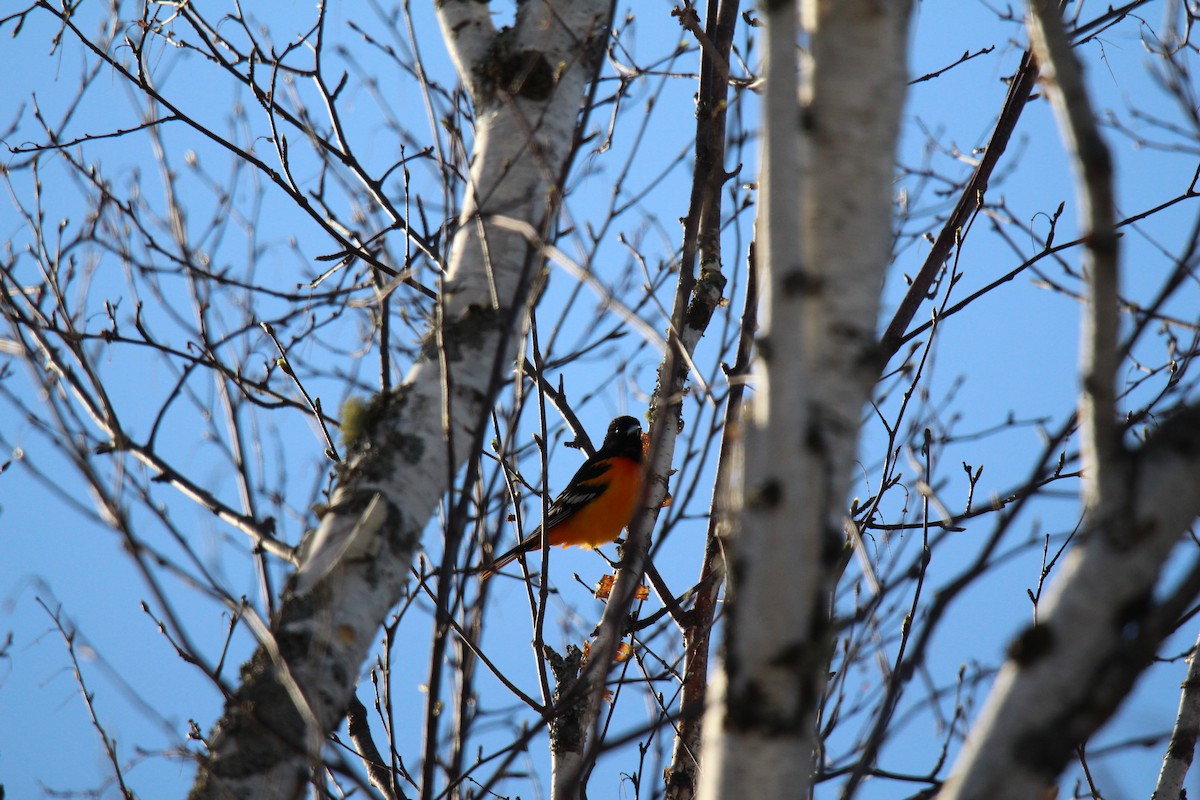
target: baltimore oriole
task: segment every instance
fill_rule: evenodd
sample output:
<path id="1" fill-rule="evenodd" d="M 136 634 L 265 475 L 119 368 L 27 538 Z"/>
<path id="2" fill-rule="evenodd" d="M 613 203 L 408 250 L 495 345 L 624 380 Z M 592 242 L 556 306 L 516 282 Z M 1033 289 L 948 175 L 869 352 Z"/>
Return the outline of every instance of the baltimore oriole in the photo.
<path id="1" fill-rule="evenodd" d="M 637 419 L 629 416 L 620 416 L 611 421 L 600 449 L 583 464 L 566 487 L 549 506 L 545 519 L 549 545 L 556 546 L 578 545 L 589 549 L 614 540 L 633 518 L 644 480 L 644 454 L 642 428 Z M 542 541 L 542 525 L 534 532 L 482 570 L 481 578 L 485 579 L 523 554 L 540 549 Z"/>

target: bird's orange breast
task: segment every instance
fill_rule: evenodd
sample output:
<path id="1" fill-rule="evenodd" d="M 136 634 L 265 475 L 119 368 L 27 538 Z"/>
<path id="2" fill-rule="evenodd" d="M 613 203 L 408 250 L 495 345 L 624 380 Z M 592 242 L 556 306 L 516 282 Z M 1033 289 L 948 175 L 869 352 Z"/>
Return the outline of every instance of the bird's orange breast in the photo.
<path id="1" fill-rule="evenodd" d="M 551 528 L 548 534 L 549 544 L 559 546 L 578 546 L 593 548 L 616 539 L 633 518 L 641 493 L 643 478 L 643 466 L 630 459 L 616 458 L 611 461 L 607 470 L 597 482 L 602 481 L 609 484 L 603 494 L 592 502 L 584 504 L 578 511 Z"/>

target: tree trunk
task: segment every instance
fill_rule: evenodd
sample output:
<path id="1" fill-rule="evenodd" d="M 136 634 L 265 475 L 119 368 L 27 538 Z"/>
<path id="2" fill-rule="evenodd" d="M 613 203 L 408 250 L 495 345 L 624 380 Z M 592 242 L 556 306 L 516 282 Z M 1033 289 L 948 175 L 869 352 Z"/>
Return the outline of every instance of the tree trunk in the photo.
<path id="1" fill-rule="evenodd" d="M 789 3 L 766 4 L 765 121 L 758 238 L 764 293 L 757 348 L 755 397 L 746 425 L 741 529 L 733 545 L 726 659 L 710 694 L 710 720 L 705 723 L 702 797 L 805 796 L 811 783 L 817 714 L 828 666 L 830 595 L 841 562 L 843 521 L 861 413 L 878 373 L 875 328 L 880 291 L 891 248 L 891 186 L 904 82 L 910 2 L 822 2 L 805 5 L 812 47 L 806 85 L 797 104 L 795 7 Z"/>
<path id="2" fill-rule="evenodd" d="M 268 628 L 259 624 L 260 649 L 243 670 L 244 679 L 209 740 L 210 752 L 200 768 L 192 797 L 295 797 L 301 793 L 327 734 L 339 723 L 370 646 L 406 583 L 413 553 L 428 518 L 457 471 L 477 448 L 482 425 L 510 361 L 514 330 L 520 327 L 532 285 L 544 259 L 536 244 L 507 226 L 495 224 L 495 216 L 518 220 L 547 237 L 576 140 L 575 126 L 588 84 L 598 72 L 612 5 L 583 0 L 522 4 L 513 29 L 494 30 L 485 4 L 450 2 L 438 6 L 444 35 L 476 108 L 471 181 L 451 244 L 436 317 L 427 334 L 423 354 L 397 391 L 373 397 L 365 412 L 363 431 L 350 448 L 334 498 L 305 555 L 276 621 Z"/>

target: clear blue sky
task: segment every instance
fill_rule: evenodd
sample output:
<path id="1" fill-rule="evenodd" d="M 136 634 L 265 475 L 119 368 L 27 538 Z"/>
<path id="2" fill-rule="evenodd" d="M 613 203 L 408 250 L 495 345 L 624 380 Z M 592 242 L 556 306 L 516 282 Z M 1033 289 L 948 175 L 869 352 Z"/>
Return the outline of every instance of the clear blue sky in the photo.
<path id="1" fill-rule="evenodd" d="M 0 662 L 0 782 L 13 799 L 97 787 L 111 773 L 82 701 L 64 644 L 42 602 L 80 631 L 74 645 L 97 710 L 140 796 L 181 796 L 193 774 L 188 761 L 162 754 L 182 743 L 189 718 L 206 734 L 222 705 L 216 689 L 178 658 L 139 603 L 156 603 L 116 535 L 15 465 L 0 477 L 0 638 L 13 634 Z M 1002 426 L 1007 419 L 1043 420 L 941 449 L 931 483 L 953 511 L 961 508 L 967 488 L 961 462 L 986 467 L 974 495 L 978 504 L 1025 481 L 1042 444 L 1041 431 L 1058 427 L 1075 407 L 1077 301 L 1043 287 L 1028 272 L 943 323 L 925 383 L 939 429 L 962 436 Z M 914 77 L 948 66 L 965 52 L 995 49 L 911 90 L 900 162 L 963 178 L 992 126 L 1025 41 L 1018 25 L 1000 22 L 984 4 L 938 0 L 917 4 L 910 72 Z M 692 83 L 687 77 L 651 76 L 634 85 L 627 101 L 636 107 L 653 91 L 663 91 L 642 139 L 627 116 L 613 141 L 613 155 L 580 157 L 575 174 L 590 173 L 568 208 L 580 223 L 602 214 L 624 153 L 638 146 L 623 197 L 638 195 L 639 224 L 627 218 L 606 235 L 594 265 L 602 280 L 616 282 L 630 256 L 616 236 L 640 237 L 642 251 L 665 260 L 679 243 L 675 219 L 686 213 L 688 159 L 659 175 L 685 149 L 692 131 Z M 1036 588 L 1041 551 L 1027 549 L 979 582 L 936 636 L 928 665 L 930 681 L 949 683 L 962 663 L 996 665 L 1012 632 L 1030 619 L 1026 588 Z M 1015 219 L 1044 234 L 1048 215 L 1065 200 L 1058 240 L 1077 236 L 1069 171 L 1049 107 L 1039 99 L 1026 112 L 988 200 L 1002 200 Z M 72 41 L 51 52 L 55 24 L 47 14 L 32 14 L 21 35 L 0 47 L 2 129 L 21 120 L 8 145 L 42 139 L 29 114 L 33 101 L 53 120 L 74 92 L 82 53 Z M 574 399 L 598 392 L 582 409 L 594 439 L 614 413 L 641 413 L 654 380 L 655 353 L 626 340 L 561 373 Z M 1128 24 L 1081 48 L 1098 106 L 1125 115 L 1130 102 L 1168 119 L 1177 116 L 1149 76 L 1136 28 Z M 1109 131 L 1118 169 L 1121 213 L 1135 213 L 1179 194 L 1195 169 L 1196 154 L 1141 149 Z M 290 290 L 332 245 L 270 189 L 258 239 L 269 251 L 258 278 Z M 205 511 L 164 492 L 167 511 L 231 594 L 259 598 L 241 537 Z M 1144 303 L 1172 266 L 1151 242 L 1177 248 L 1198 211 L 1186 202 L 1126 235 L 1124 289 Z M 263 471 L 287 468 L 287 484 L 305 499 L 322 478 L 321 444 L 302 413 L 274 414 Z M 534 692 L 528 609 L 515 582 L 503 583 L 489 612 L 486 645 L 527 691 Z M 1171 726 L 1184 666 L 1177 662 L 1154 670 L 1096 745 L 1161 731 Z M 17 448 L 68 496 L 89 510 L 93 503 L 75 470 L 7 404 L 0 414 L 0 464 Z M 598 571 L 594 554 L 554 553 L 560 589 L 547 638 L 556 645 L 587 632 L 600 609 L 568 575 Z M 157 409 L 175 376 L 125 350 L 104 355 L 114 399 L 137 424 L 140 402 Z M 221 496 L 235 502 L 236 488 L 194 419 L 181 413 L 164 420 L 163 446 Z M 980 216 L 961 254 L 962 279 L 951 295 L 952 303 L 1010 270 L 1022 261 Z M 123 80 L 102 68 L 69 129 L 77 136 L 130 126 L 138 118 Z M 395 142 L 368 89 L 352 77 L 343 109 L 359 152 L 383 165 L 396 158 Z M 234 93 L 194 61 L 158 78 L 164 91 L 219 122 L 228 118 Z M 168 575 L 162 581 L 200 650 L 218 654 L 228 622 L 217 603 Z M 139 169 L 148 199 L 162 197 L 146 136 L 89 144 L 87 158 L 101 160 L 108 175 L 127 185 Z M 1092 763 L 1116 797 L 1149 794 L 1163 749 L 1162 745 Z M 927 738 L 941 735 L 930 713 L 901 708 L 912 716 L 884 754 L 881 767 L 903 772 L 929 768 Z M 371 47 L 354 51 L 416 132 L 426 132 L 423 106 L 412 82 Z M 672 586 L 686 587 L 696 574 L 703 523 L 698 518 L 681 527 L 656 562 Z M 668 53 L 681 34 L 665 2 L 638 4 L 637 61 Z M 1068 495 L 1039 504 L 1016 521 L 1012 540 L 1068 532 L 1077 516 L 1076 501 Z M 986 517 L 936 550 L 927 596 L 956 575 L 993 523 Z M 905 232 L 918 232 L 953 201 L 911 176 L 897 185 L 916 215 Z M 53 169 L 42 178 L 47 225 L 84 213 L 73 184 Z M 431 74 L 448 82 L 449 65 L 426 3 L 413 4 L 420 46 Z M 184 174 L 187 150 L 223 175 L 212 146 L 175 124 L 164 129 L 173 164 Z M 929 247 L 905 239 L 885 294 L 885 320 Z M 868 414 L 857 494 L 866 498 L 876 488 L 883 428 Z M 280 3 L 273 36 L 281 43 L 312 24 L 311 3 Z M 421 713 L 424 653 L 395 682 L 406 716 Z M 909 533 L 875 540 L 884 563 L 906 565 L 919 542 Z M 21 249 L 29 239 L 6 191 L 0 199 L 0 238 Z M 580 456 L 560 446 L 552 454 L 550 485 L 561 489 Z M 560 271 L 540 313 L 552 321 L 575 287 Z M 194 228 L 205 225 L 210 192 L 185 175 Z M 125 284 L 116 261 L 96 276 L 91 297 Z M 726 268 L 742 270 L 746 230 L 727 237 Z M 885 509 L 886 521 L 912 520 L 919 511 L 917 497 Z M 298 359 L 327 359 L 334 343 L 306 342 L 292 354 Z M 237 636 L 224 673 L 231 682 L 250 645 Z M 602 762 L 592 787 L 595 796 L 614 795 L 618 788 Z M 1170 310 L 1185 320 L 1197 318 L 1194 285 Z M 6 385 L 37 408 L 21 364 Z M 353 44 L 340 6 L 329 15 L 330 35 Z M 589 339 L 595 328 L 564 331 L 558 352 Z M 532 744 L 527 767 L 546 772 L 544 737 Z M 171 330 L 170 313 L 149 301 L 145 313 L 162 330 Z M 1195 634 L 1185 628 L 1164 652 L 1182 652 Z M 342 390 L 330 381 L 316 385 L 331 406 Z M 719 355 L 711 336 L 698 354 L 710 366 Z M 864 796 L 896 797 L 896 784 L 880 784 Z M 613 379 L 612 359 L 631 358 L 630 371 Z M 694 53 L 670 65 L 679 74 L 695 69 Z M 1027 255 L 1040 246 L 1028 236 L 1012 243 Z M 298 519 L 282 519 L 292 542 L 303 527 Z M 877 672 L 851 677 L 869 693 Z M 647 305 L 642 317 L 661 329 L 663 317 Z M 274 167 L 269 146 L 258 138 L 254 150 Z M 686 510 L 700 515 L 708 500 L 701 495 Z M 754 177 L 751 159 L 737 180 L 744 185 Z M 594 128 L 607 126 L 607 107 L 592 118 Z M 1045 273 L 1060 280 L 1062 267 L 1046 262 Z M 492 707 L 509 701 L 497 692 L 484 698 Z M 753 103 L 746 103 L 743 125 L 753 125 Z M 563 248 L 575 258 L 584 255 L 570 239 Z M 26 176 L 13 179 L 28 203 Z M 129 297 L 119 311 L 128 319 L 134 301 Z M 618 290 L 635 297 L 637 281 Z M 739 295 L 725 313 L 740 314 Z M 1084 20 L 1102 9 L 1084 5 Z M 670 282 L 657 299 L 669 304 Z M 485 676 L 481 692 L 498 688 Z M 232 244 L 220 256 L 237 260 Z M 926 151 L 933 136 L 943 149 Z M 1077 267 L 1078 251 L 1063 257 Z M 895 393 L 881 407 L 894 410 Z"/>

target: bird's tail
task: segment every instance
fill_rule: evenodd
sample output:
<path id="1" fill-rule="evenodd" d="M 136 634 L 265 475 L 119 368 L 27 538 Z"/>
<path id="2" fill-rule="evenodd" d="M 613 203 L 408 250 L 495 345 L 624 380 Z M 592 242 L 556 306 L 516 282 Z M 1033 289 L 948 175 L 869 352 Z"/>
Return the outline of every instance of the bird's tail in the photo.
<path id="1" fill-rule="evenodd" d="M 480 580 L 486 580 L 502 568 L 518 558 L 520 555 L 541 547 L 541 531 L 540 527 L 517 545 L 491 562 L 480 570 Z"/>

